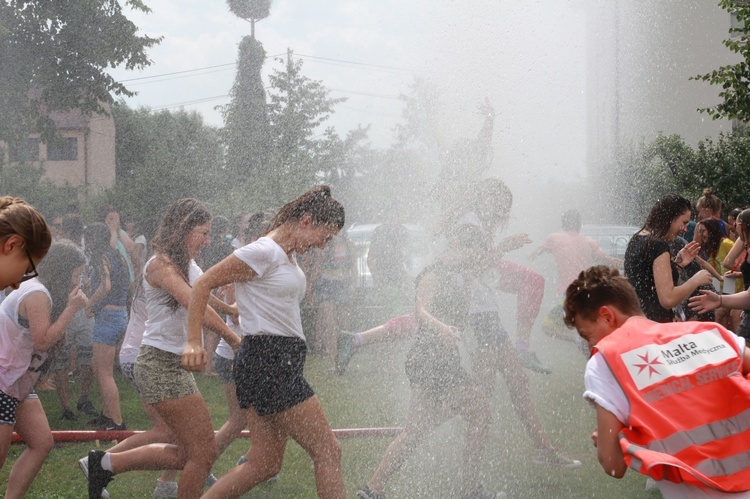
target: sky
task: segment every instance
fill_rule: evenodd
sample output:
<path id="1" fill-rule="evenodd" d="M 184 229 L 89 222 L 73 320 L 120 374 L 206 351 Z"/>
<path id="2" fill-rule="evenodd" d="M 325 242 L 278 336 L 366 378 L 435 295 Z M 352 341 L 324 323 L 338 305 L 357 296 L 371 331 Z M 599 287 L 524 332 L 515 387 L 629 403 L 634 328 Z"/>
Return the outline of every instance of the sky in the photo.
<path id="1" fill-rule="evenodd" d="M 401 120 L 402 104 L 399 95 L 408 94 L 415 78 L 424 78 L 439 90 L 440 129 L 449 142 L 473 139 L 484 121 L 477 108 L 486 97 L 496 110 L 493 173 L 509 178 L 508 183 L 525 189 L 534 186 L 541 179 L 548 182 L 578 180 L 585 175 L 586 133 L 586 88 L 585 11 L 578 0 L 470 0 L 461 2 L 448 0 L 322 0 L 318 2 L 274 0 L 269 17 L 256 23 L 256 36 L 269 56 L 263 68 L 265 82 L 271 70 L 284 68 L 273 56 L 284 58 L 290 48 L 303 62 L 303 73 L 331 89 L 331 97 L 346 97 L 329 122 L 342 135 L 359 125 L 370 125 L 369 139 L 372 147 L 385 149 L 393 142 L 393 128 Z M 227 103 L 234 79 L 238 42 L 251 31 L 249 23 L 234 16 L 222 0 L 145 0 L 153 12 L 128 14 L 144 35 L 165 37 L 161 44 L 148 50 L 154 64 L 141 71 L 113 70 L 113 75 L 139 94 L 125 101 L 132 107 L 146 106 L 152 109 L 197 110 L 208 124 L 222 126 L 222 117 L 215 107 Z"/>

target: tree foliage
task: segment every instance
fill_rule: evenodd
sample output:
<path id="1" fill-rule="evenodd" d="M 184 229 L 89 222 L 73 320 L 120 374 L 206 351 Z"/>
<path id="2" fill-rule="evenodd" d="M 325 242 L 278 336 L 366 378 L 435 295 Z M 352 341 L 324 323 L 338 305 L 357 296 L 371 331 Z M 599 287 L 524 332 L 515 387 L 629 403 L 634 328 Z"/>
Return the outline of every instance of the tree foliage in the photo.
<path id="1" fill-rule="evenodd" d="M 695 202 L 706 187 L 710 187 L 715 195 L 721 198 L 727 208 L 747 206 L 750 202 L 750 188 L 745 180 L 750 178 L 750 136 L 743 129 L 734 132 L 720 135 L 716 141 L 708 138 L 701 142 L 696 149 L 686 144 L 683 138 L 677 135 L 660 135 L 650 143 L 642 145 L 622 154 L 619 162 L 612 170 L 603 172 L 596 184 L 604 187 L 601 191 L 610 213 L 610 219 L 615 222 L 641 224 L 645 219 L 652 205 L 661 195 L 671 192 L 679 193 Z"/>
<path id="2" fill-rule="evenodd" d="M 242 19 L 251 20 L 260 20 L 269 16 L 270 12 L 271 0 L 227 0 L 228 6 L 231 12 Z"/>
<path id="3" fill-rule="evenodd" d="M 111 95 L 134 95 L 126 87 L 107 73 L 107 69 L 122 66 L 128 69 L 142 68 L 150 64 L 145 51 L 161 39 L 137 35 L 138 29 L 125 15 L 118 0 L 76 0 L 50 1 L 6 0 L 0 3 L 0 106 L 3 115 L 0 121 L 0 139 L 7 142 L 25 137 L 31 132 L 41 132 L 43 141 L 47 142 L 56 136 L 56 130 L 47 112 L 78 109 L 86 116 L 96 113 L 107 114 L 101 103 L 111 101 Z M 125 5 L 137 10 L 148 12 L 148 7 L 139 0 L 126 0 Z"/>
<path id="4" fill-rule="evenodd" d="M 227 171 L 228 179 L 232 185 L 248 178 L 254 178 L 265 173 L 270 152 L 271 142 L 270 137 L 268 111 L 264 86 L 261 75 L 261 71 L 266 55 L 261 43 L 250 36 L 245 36 L 240 43 L 238 61 L 238 69 L 234 84 L 230 92 L 231 102 L 222 109 L 225 122 L 223 133 L 227 148 Z"/>
<path id="5" fill-rule="evenodd" d="M 714 119 L 735 119 L 745 122 L 750 122 L 750 42 L 750 3 L 743 0 L 720 0 L 719 5 L 730 13 L 737 20 L 737 27 L 730 28 L 730 37 L 722 42 L 731 52 L 739 54 L 743 60 L 735 64 L 726 65 L 705 74 L 696 76 L 691 79 L 706 81 L 713 85 L 719 85 L 722 89 L 719 94 L 722 102 L 713 107 L 699 109 L 699 111 L 709 114 Z"/>
<path id="6" fill-rule="evenodd" d="M 0 179 L 0 192 L 4 195 L 8 195 L 16 197 L 21 197 L 39 209 L 47 216 L 66 213 L 78 205 L 78 200 L 82 189 L 73 187 L 68 184 L 62 186 L 56 185 L 53 181 L 43 178 L 45 172 L 44 165 L 35 165 L 24 163 L 19 163 L 11 165 L 4 165 Z"/>
<path id="7" fill-rule="evenodd" d="M 112 107 L 117 129 L 116 142 L 116 162 L 117 174 L 115 188 L 105 196 L 106 200 L 137 219 L 147 217 L 160 212 L 175 200 L 185 197 L 195 197 L 209 202 L 222 196 L 224 187 L 220 180 L 224 177 L 223 146 L 217 129 L 203 123 L 202 116 L 195 112 L 178 111 L 174 112 L 162 111 L 154 113 L 145 108 L 135 110 L 122 103 L 117 103 Z"/>

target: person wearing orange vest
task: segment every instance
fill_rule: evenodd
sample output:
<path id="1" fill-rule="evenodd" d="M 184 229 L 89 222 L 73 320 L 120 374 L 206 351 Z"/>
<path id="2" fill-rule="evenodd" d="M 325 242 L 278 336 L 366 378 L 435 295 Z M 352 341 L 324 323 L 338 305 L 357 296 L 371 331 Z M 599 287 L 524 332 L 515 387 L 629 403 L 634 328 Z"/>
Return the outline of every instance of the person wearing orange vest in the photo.
<path id="1" fill-rule="evenodd" d="M 586 366 L 584 398 L 596 408 L 597 424 L 593 437 L 601 465 L 606 473 L 617 478 L 623 477 L 628 467 L 654 479 L 664 497 L 750 497 L 750 353 L 743 339 L 716 323 L 696 322 L 657 323 L 644 318 L 635 290 L 615 268 L 596 266 L 583 271 L 566 290 L 565 321 L 569 328 L 575 327 L 593 352 Z"/>

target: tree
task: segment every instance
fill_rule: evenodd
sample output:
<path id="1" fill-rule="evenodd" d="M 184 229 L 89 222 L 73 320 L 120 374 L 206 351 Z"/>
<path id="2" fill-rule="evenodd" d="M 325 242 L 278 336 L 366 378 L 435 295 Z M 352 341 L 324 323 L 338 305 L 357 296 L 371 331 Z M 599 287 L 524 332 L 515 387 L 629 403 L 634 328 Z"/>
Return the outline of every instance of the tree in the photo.
<path id="1" fill-rule="evenodd" d="M 162 39 L 136 35 L 138 28 L 123 14 L 121 4 L 116 0 L 36 1 L 22 0 L 6 0 L 0 3 L 0 106 L 3 115 L 0 121 L 0 140 L 9 142 L 23 138 L 31 132 L 40 132 L 45 143 L 56 137 L 56 129 L 47 112 L 78 109 L 86 116 L 96 113 L 107 114 L 101 103 L 111 101 L 111 94 L 130 96 L 134 94 L 106 72 L 108 68 L 124 65 L 128 69 L 142 68 L 150 64 L 145 51 Z M 126 0 L 125 5 L 147 13 L 149 8 L 140 0 Z"/>
<path id="2" fill-rule="evenodd" d="M 729 28 L 730 37 L 722 42 L 731 52 L 741 55 L 743 60 L 737 63 L 723 66 L 706 74 L 696 76 L 691 79 L 705 81 L 713 85 L 720 85 L 722 89 L 719 95 L 723 101 L 713 107 L 699 109 L 699 111 L 709 114 L 714 119 L 736 119 L 743 122 L 750 122 L 750 42 L 750 4 L 744 0 L 720 0 L 719 5 L 726 10 L 736 19 L 737 27 Z"/>
<path id="3" fill-rule="evenodd" d="M 179 198 L 194 197 L 210 202 L 223 196 L 224 189 L 220 182 L 225 173 L 223 159 L 223 146 L 217 129 L 204 123 L 201 115 L 194 111 L 188 112 L 182 110 L 174 112 L 162 111 L 154 113 L 145 108 L 134 110 L 123 103 L 116 103 L 112 109 L 117 129 L 116 142 L 116 162 L 117 174 L 115 188 L 106 194 L 101 202 L 113 203 L 125 212 L 138 219 L 160 213 L 170 204 Z"/>
<path id="4" fill-rule="evenodd" d="M 270 10 L 271 0 L 227 0 L 227 3 L 232 13 L 241 18 L 247 20 L 251 23 L 251 37 L 255 39 L 255 22 L 270 16 Z"/>
<path id="5" fill-rule="evenodd" d="M 266 55 L 261 43 L 250 36 L 245 36 L 240 43 L 238 61 L 238 69 L 234 84 L 230 92 L 231 102 L 222 109 L 225 122 L 223 133 L 227 148 L 227 156 L 226 160 L 229 185 L 235 185 L 244 179 L 255 178 L 263 174 L 267 164 L 271 145 L 266 94 L 261 75 L 261 71 Z"/>

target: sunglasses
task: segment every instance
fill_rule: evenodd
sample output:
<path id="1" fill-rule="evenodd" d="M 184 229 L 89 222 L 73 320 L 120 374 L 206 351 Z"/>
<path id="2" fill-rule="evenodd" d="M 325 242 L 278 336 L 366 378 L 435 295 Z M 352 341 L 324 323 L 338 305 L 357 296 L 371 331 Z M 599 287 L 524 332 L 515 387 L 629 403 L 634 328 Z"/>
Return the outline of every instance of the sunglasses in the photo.
<path id="1" fill-rule="evenodd" d="M 23 247 L 27 255 L 29 261 L 31 265 L 32 271 L 23 275 L 19 282 L 24 282 L 28 280 L 32 279 L 38 276 L 38 273 L 35 265 L 29 252 L 27 248 Z"/>

